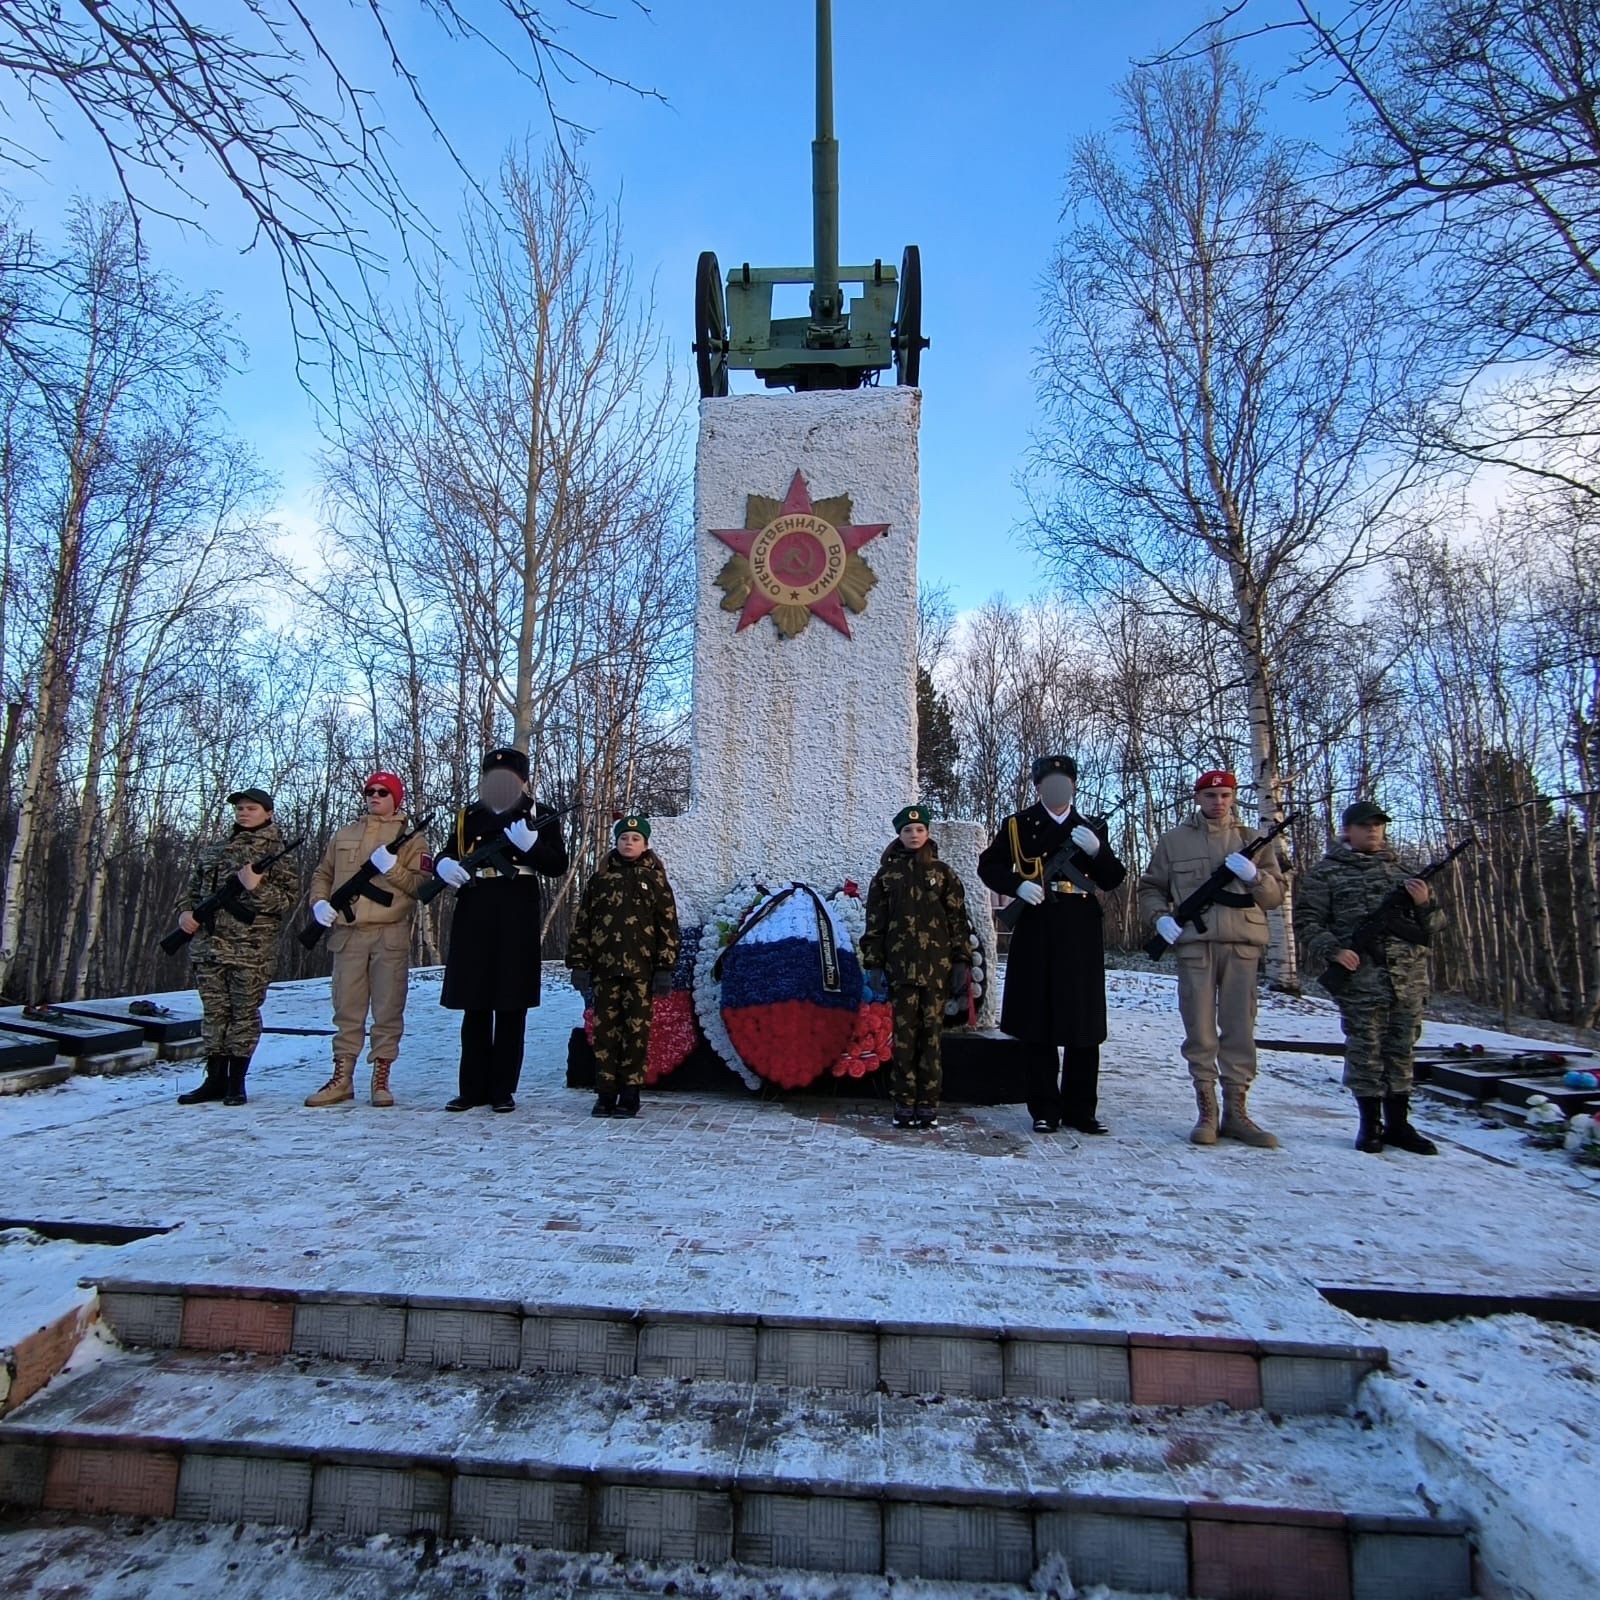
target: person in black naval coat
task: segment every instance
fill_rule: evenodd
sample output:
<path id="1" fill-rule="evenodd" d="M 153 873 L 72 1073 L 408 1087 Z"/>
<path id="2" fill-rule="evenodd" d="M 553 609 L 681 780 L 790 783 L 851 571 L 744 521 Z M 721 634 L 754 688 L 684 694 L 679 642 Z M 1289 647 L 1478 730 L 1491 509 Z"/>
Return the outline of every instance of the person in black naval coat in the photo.
<path id="1" fill-rule="evenodd" d="M 461 1112 L 486 1104 L 496 1112 L 511 1113 L 522 1064 L 527 1010 L 540 1004 L 542 896 L 538 875 L 556 877 L 567 871 L 568 855 L 554 811 L 535 805 L 527 790 L 529 758 L 516 748 L 491 749 L 482 761 L 478 801 L 457 813 L 454 829 L 435 860 L 434 873 L 458 892 L 446 958 L 440 1004 L 463 1012 L 458 1093 L 444 1109 Z M 498 836 L 505 846 L 498 860 L 469 871 L 460 861 Z"/>
<path id="2" fill-rule="evenodd" d="M 1039 1047 L 1028 1073 L 1028 1106 L 1036 1132 L 1056 1131 L 1063 1123 L 1083 1133 L 1103 1134 L 1109 1131 L 1097 1118 L 1099 1047 L 1107 1035 L 1101 906 L 1096 891 L 1114 889 L 1123 882 L 1127 869 L 1110 848 L 1105 819 L 1081 815 L 1075 808 L 1076 764 L 1070 756 L 1039 757 L 1030 768 L 1039 802 L 1006 819 L 978 862 L 978 874 L 988 888 L 1024 902 L 1009 948 L 1000 1022 L 1003 1032 Z M 1052 859 L 1070 843 L 1070 855 L 1052 867 Z M 1065 1047 L 1064 1063 L 1058 1063 L 1057 1047 Z"/>

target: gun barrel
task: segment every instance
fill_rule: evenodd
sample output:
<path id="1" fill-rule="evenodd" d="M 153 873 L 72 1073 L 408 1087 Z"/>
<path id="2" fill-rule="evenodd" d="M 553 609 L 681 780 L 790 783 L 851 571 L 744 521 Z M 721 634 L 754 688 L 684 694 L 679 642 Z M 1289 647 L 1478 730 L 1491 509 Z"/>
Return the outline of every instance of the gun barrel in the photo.
<path id="1" fill-rule="evenodd" d="M 838 321 L 842 310 L 839 276 L 838 144 L 834 137 L 831 0 L 816 0 L 816 136 L 813 142 L 813 287 L 810 305 L 814 322 Z"/>

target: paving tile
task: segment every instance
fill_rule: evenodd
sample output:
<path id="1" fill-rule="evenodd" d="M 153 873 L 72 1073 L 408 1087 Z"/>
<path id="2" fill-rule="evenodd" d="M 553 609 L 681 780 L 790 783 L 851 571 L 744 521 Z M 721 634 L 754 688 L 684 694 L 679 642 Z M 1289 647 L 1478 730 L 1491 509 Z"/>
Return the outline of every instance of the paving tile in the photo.
<path id="1" fill-rule="evenodd" d="M 882 1513 L 877 1501 L 822 1496 L 754 1493 L 742 1495 L 738 1504 L 734 1559 L 758 1565 L 835 1572 L 876 1573 L 883 1565 Z"/>
<path id="2" fill-rule="evenodd" d="M 524 1371 L 543 1370 L 556 1373 L 579 1373 L 615 1377 L 631 1377 L 637 1368 L 638 1328 L 631 1322 L 606 1318 L 571 1315 L 524 1314 L 521 1326 L 520 1366 Z"/>
<path id="3" fill-rule="evenodd" d="M 1259 1368 L 1262 1406 L 1269 1411 L 1281 1414 L 1300 1414 L 1347 1411 L 1354 1405 L 1358 1387 L 1367 1370 L 1365 1364 L 1336 1359 L 1268 1355 L 1261 1358 Z"/>
<path id="4" fill-rule="evenodd" d="M 1263 1400 L 1257 1358 L 1248 1354 L 1134 1345 L 1130 1349 L 1131 1399 L 1136 1405 L 1204 1405 L 1220 1401 L 1239 1409 L 1259 1408 Z"/>
<path id="5" fill-rule="evenodd" d="M 358 1362 L 398 1362 L 406 1358 L 407 1311 L 403 1306 L 301 1302 L 295 1305 L 291 1349 L 296 1354 Z"/>
<path id="6" fill-rule="evenodd" d="M 977 1397 L 999 1396 L 1005 1389 L 1004 1369 L 1000 1341 L 952 1335 L 913 1335 L 885 1334 L 880 1338 L 878 1359 L 880 1379 L 892 1393 L 937 1393 Z"/>
<path id="7" fill-rule="evenodd" d="M 1169 1517 L 1076 1510 L 1039 1512 L 1035 1524 L 1035 1544 L 1040 1561 L 1051 1551 L 1061 1552 L 1075 1581 L 1140 1592 L 1182 1594 L 1188 1592 L 1189 1563 L 1187 1523 L 1180 1513 Z"/>
<path id="8" fill-rule="evenodd" d="M 1348 1537 L 1342 1530 L 1196 1518 L 1190 1521 L 1192 1591 L 1210 1600 L 1353 1600 Z"/>
<path id="9" fill-rule="evenodd" d="M 171 1517 L 174 1513 L 179 1467 L 178 1453 L 130 1447 L 102 1447 L 57 1442 L 51 1450 L 41 1503 L 43 1508 L 87 1515 L 127 1515 Z"/>
<path id="10" fill-rule="evenodd" d="M 521 1316 L 506 1312 L 457 1309 L 430 1309 L 413 1307 L 406 1312 L 405 1361 L 440 1367 L 471 1367 L 511 1371 L 520 1366 L 522 1347 Z"/>
<path id="11" fill-rule="evenodd" d="M 1352 1600 L 1463 1600 L 1474 1593 L 1470 1545 L 1464 1536 L 1357 1531 L 1353 1537 L 1352 1562 Z"/>
<path id="12" fill-rule="evenodd" d="M 51 1447 L 46 1443 L 0 1437 L 0 1505 L 19 1507 L 36 1507 L 42 1503 Z"/>
<path id="13" fill-rule="evenodd" d="M 763 1384 L 826 1388 L 866 1393 L 875 1389 L 879 1380 L 878 1338 L 872 1332 L 765 1326 L 758 1328 L 756 1380 Z"/>
<path id="14" fill-rule="evenodd" d="M 752 1325 L 661 1321 L 645 1323 L 638 1331 L 637 1375 L 648 1378 L 672 1377 L 729 1381 L 753 1381 L 756 1374 L 756 1328 Z"/>
<path id="15" fill-rule="evenodd" d="M 173 1348 L 180 1345 L 184 1305 L 182 1295 L 116 1291 L 101 1289 L 98 1296 L 102 1318 L 123 1345 L 150 1348 Z"/>
<path id="16" fill-rule="evenodd" d="M 1129 1353 L 1126 1345 L 1030 1340 L 1007 1340 L 1003 1347 L 1003 1378 L 1005 1394 L 1058 1399 L 1096 1399 L 1113 1402 L 1127 1402 L 1131 1397 Z"/>
<path id="17" fill-rule="evenodd" d="M 291 1348 L 295 1307 L 291 1301 L 236 1297 L 212 1297 L 189 1295 L 184 1300 L 180 1344 L 187 1349 L 284 1354 Z"/>
<path id="18" fill-rule="evenodd" d="M 988 1507 L 950 1506 L 890 1502 L 884 1506 L 883 1544 L 885 1570 L 902 1575 L 972 1582 L 1023 1582 L 1034 1571 L 1033 1519 L 1024 1511 Z"/>
<path id="19" fill-rule="evenodd" d="M 734 1514 L 731 1497 L 726 1492 L 634 1486 L 607 1486 L 594 1494 L 589 1540 L 592 1548 L 648 1561 L 725 1562 L 732 1559 Z"/>
<path id="20" fill-rule="evenodd" d="M 316 1466 L 312 1490 L 310 1523 L 312 1528 L 345 1536 L 364 1537 L 382 1533 L 401 1537 L 420 1532 L 444 1533 L 447 1527 L 450 1499 L 450 1481 L 443 1473 L 429 1469 L 325 1464 Z"/>
<path id="21" fill-rule="evenodd" d="M 502 1543 L 521 1543 L 576 1552 L 588 1548 L 589 1493 L 583 1484 L 463 1473 L 456 1476 L 452 1482 L 450 1524 L 452 1536 Z"/>
<path id="22" fill-rule="evenodd" d="M 303 1529 L 310 1515 L 313 1469 L 309 1462 L 279 1458 L 218 1456 L 189 1451 L 183 1456 L 178 1481 L 175 1514 L 179 1519 L 216 1522 L 247 1522 Z"/>

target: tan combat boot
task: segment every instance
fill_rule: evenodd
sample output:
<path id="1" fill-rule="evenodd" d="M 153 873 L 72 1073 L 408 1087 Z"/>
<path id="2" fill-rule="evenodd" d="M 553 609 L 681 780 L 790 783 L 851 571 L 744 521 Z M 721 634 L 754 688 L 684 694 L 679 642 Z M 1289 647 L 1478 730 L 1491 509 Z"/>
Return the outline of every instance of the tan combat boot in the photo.
<path id="1" fill-rule="evenodd" d="M 304 1104 L 309 1107 L 319 1107 L 337 1104 L 354 1098 L 353 1078 L 354 1074 L 354 1061 L 335 1059 L 333 1075 L 326 1084 L 305 1099 Z"/>
<path id="2" fill-rule="evenodd" d="M 1198 1115 L 1198 1119 L 1189 1136 L 1190 1142 L 1196 1145 L 1211 1146 L 1218 1141 L 1219 1109 L 1216 1082 L 1197 1082 L 1194 1086 Z"/>
<path id="3" fill-rule="evenodd" d="M 1240 1084 L 1223 1084 L 1224 1114 L 1218 1130 L 1221 1137 L 1235 1140 L 1256 1148 L 1276 1148 L 1280 1145 L 1277 1137 L 1255 1124 L 1248 1114 L 1247 1103 L 1249 1086 Z"/>
<path id="4" fill-rule="evenodd" d="M 371 1104 L 376 1107 L 392 1107 L 396 1102 L 389 1088 L 389 1076 L 393 1061 L 375 1057 L 372 1061 L 372 1077 L 370 1097 Z"/>

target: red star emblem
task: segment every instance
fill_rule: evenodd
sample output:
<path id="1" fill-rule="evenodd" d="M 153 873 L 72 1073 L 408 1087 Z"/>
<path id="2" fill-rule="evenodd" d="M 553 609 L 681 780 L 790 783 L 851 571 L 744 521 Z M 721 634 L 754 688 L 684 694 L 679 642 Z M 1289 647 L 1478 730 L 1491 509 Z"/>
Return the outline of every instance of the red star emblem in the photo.
<path id="1" fill-rule="evenodd" d="M 789 637 L 808 619 L 799 610 L 815 615 L 849 638 L 851 634 L 845 610 L 846 599 L 857 612 L 865 606 L 865 589 L 874 581 L 857 554 L 864 544 L 888 531 L 890 524 L 834 524 L 819 515 L 802 472 L 796 471 L 777 516 L 760 528 L 712 529 L 711 534 L 747 560 L 749 568 L 749 586 L 736 631 L 742 631 L 777 610 L 780 629 Z M 797 618 L 797 625 L 785 626 L 787 618 Z"/>

